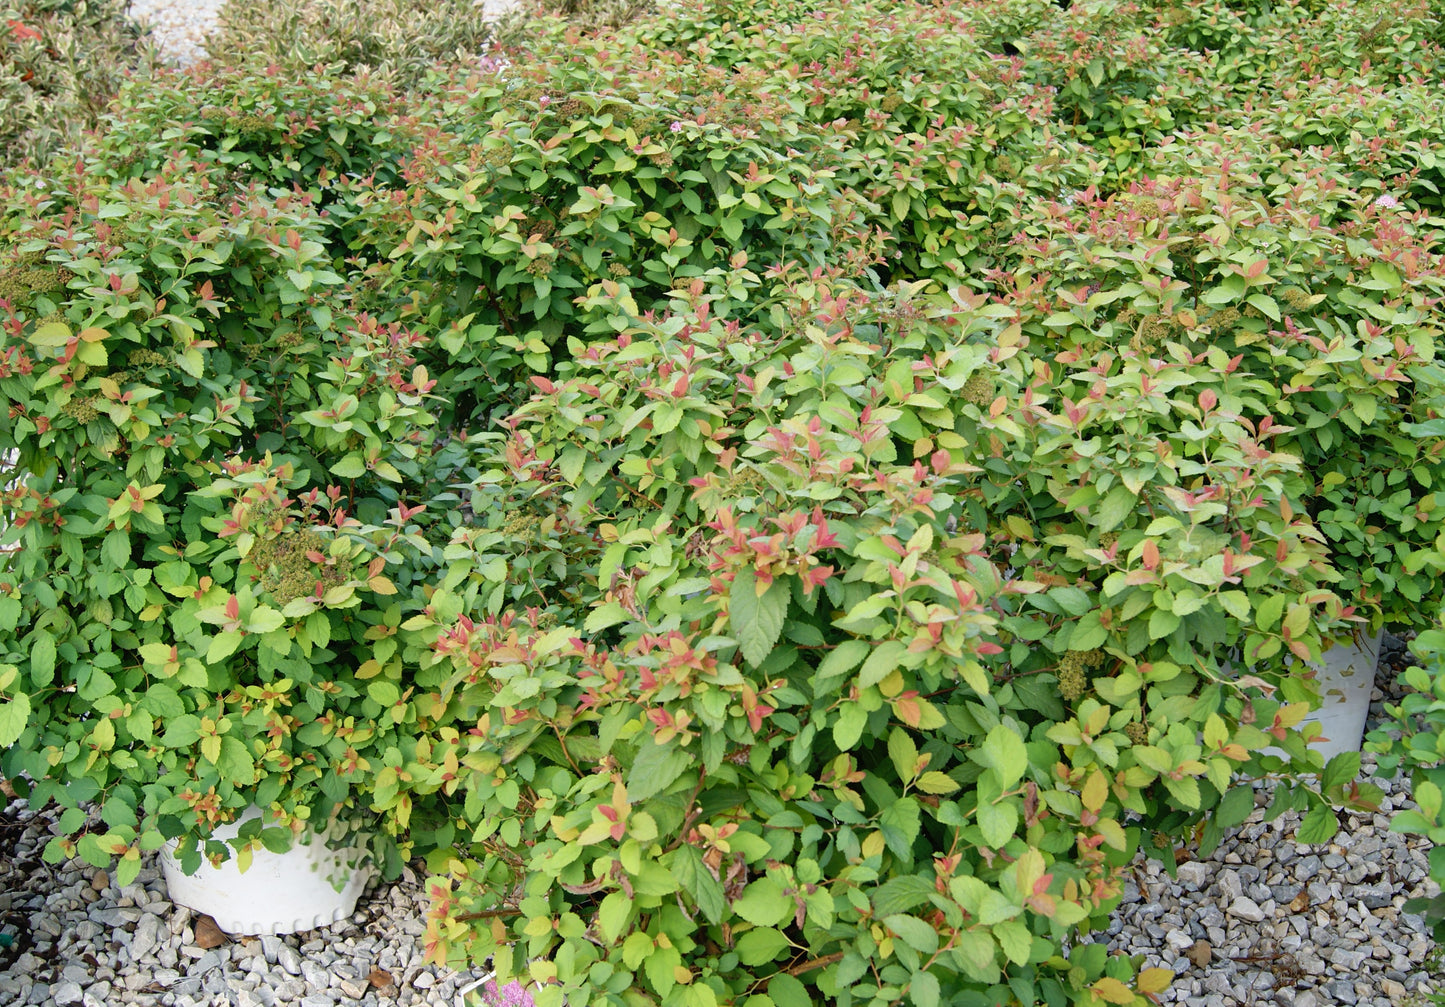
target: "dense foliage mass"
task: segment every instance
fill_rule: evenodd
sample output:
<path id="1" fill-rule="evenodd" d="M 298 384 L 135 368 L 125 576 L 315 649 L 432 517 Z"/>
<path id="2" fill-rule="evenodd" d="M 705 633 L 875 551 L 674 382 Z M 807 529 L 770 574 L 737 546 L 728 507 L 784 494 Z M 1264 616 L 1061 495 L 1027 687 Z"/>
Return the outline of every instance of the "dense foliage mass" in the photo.
<path id="1" fill-rule="evenodd" d="M 144 33 L 121 17 L 123 5 L 115 0 L 8 0 L 0 6 L 0 170 L 28 160 L 37 165 L 59 149 L 75 145 L 87 130 L 93 129 L 128 73 L 151 65 L 155 56 Z"/>
<path id="2" fill-rule="evenodd" d="M 6 189 L 0 227 L 0 450 L 14 454 L 0 586 L 0 770 L 67 809 L 48 855 L 120 860 L 121 879 L 169 837 L 198 838 L 254 801 L 291 826 L 337 814 L 379 816 L 387 866 L 423 854 L 434 872 L 431 950 L 481 959 L 541 984 L 538 1003 L 695 1005 L 1144 1003 L 1171 979 L 1079 938 L 1105 922 L 1140 847 L 1165 859 L 1191 830 L 1206 850 L 1253 809 L 1235 775 L 1317 770 L 1319 787 L 1280 787 L 1269 815 L 1304 810 L 1303 842 L 1329 839 L 1336 804 L 1374 805 L 1355 756 L 1322 764 L 1296 728 L 1317 692 L 1300 664 L 1336 637 L 1388 621 L 1426 625 L 1441 605 L 1445 377 L 1436 358 L 1442 284 L 1442 20 L 1427 4 L 1055 4 L 1034 0 L 925 4 L 693 2 L 597 35 L 546 20 L 519 50 L 439 66 L 414 88 L 432 41 L 353 58 L 323 39 L 315 68 L 260 55 L 128 85 L 102 135 Z M 254 826 L 242 845 L 285 841 Z"/>

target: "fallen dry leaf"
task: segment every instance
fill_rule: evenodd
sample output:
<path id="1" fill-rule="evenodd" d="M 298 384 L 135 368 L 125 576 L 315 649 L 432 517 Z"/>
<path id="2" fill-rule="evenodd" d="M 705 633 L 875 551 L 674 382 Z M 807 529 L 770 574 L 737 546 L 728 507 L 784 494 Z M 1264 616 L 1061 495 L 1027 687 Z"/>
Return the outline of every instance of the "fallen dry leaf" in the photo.
<path id="1" fill-rule="evenodd" d="M 379 968 L 374 968 L 368 976 L 368 980 L 372 987 L 379 989 L 394 985 L 394 979 L 391 973 L 386 970 Z"/>
<path id="2" fill-rule="evenodd" d="M 97 892 L 104 892 L 109 886 L 109 878 L 107 873 L 102 870 L 97 870 L 91 876 L 90 883 L 93 890 Z"/>
<path id="3" fill-rule="evenodd" d="M 1196 967 L 1203 968 L 1209 965 L 1212 960 L 1212 946 L 1208 941 L 1198 940 L 1185 954 Z"/>
<path id="4" fill-rule="evenodd" d="M 229 937 L 218 927 L 213 918 L 207 915 L 203 915 L 196 918 L 194 926 L 195 944 L 204 949 L 210 949 L 220 946 L 229 942 Z"/>
<path id="5" fill-rule="evenodd" d="M 1302 891 L 1291 901 L 1290 906 L 1291 910 L 1296 913 L 1301 912 L 1309 908 L 1311 904 L 1310 898 L 1306 891 Z"/>

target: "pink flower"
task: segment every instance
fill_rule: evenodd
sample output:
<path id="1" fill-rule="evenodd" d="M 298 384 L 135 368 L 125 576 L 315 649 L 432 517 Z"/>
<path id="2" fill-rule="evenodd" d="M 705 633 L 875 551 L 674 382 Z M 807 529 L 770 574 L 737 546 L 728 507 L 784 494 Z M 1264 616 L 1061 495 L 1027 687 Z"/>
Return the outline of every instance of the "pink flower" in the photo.
<path id="1" fill-rule="evenodd" d="M 499 989 L 495 981 L 490 981 L 485 985 L 483 1003 L 488 1007 L 534 1007 L 534 999 L 519 982 L 514 981 Z"/>
<path id="2" fill-rule="evenodd" d="M 1379 208 L 1394 208 L 1398 206 L 1398 200 L 1390 194 L 1380 195 L 1374 202 L 1374 205 Z"/>
<path id="3" fill-rule="evenodd" d="M 683 128 L 683 125 L 681 121 L 673 121 L 670 126 L 670 131 L 674 133 L 682 132 Z"/>
<path id="4" fill-rule="evenodd" d="M 546 95 L 542 95 L 539 99 L 539 104 L 544 107 L 550 103 L 550 97 Z"/>

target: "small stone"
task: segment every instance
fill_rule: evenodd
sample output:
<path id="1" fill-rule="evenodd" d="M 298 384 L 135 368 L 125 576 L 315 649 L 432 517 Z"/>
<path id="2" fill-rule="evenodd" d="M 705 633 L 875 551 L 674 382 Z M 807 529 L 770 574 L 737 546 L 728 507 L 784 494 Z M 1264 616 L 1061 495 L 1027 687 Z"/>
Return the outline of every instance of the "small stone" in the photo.
<path id="1" fill-rule="evenodd" d="M 1166 939 L 1170 947 L 1178 951 L 1184 951 L 1191 947 L 1194 943 L 1189 934 L 1183 931 L 1177 930 L 1168 932 Z"/>
<path id="2" fill-rule="evenodd" d="M 1352 1005 L 1358 1003 L 1358 995 L 1351 980 L 1339 979 L 1328 984 L 1328 989 L 1333 996 L 1336 1004 L 1340 1003 Z"/>
<path id="3" fill-rule="evenodd" d="M 160 942 L 163 928 L 163 924 L 159 917 L 147 913 L 138 923 L 130 944 L 130 959 L 137 962 L 147 957 L 150 953 Z"/>
<path id="4" fill-rule="evenodd" d="M 342 994 L 348 998 L 356 1000 L 362 999 L 366 994 L 368 990 L 367 984 L 363 982 L 351 979 L 340 980 L 338 985 Z"/>
<path id="5" fill-rule="evenodd" d="M 1380 992 L 1386 996 L 1392 998 L 1403 997 L 1406 993 L 1406 988 L 1400 983 L 1390 979 L 1383 979 L 1380 984 Z"/>
<path id="6" fill-rule="evenodd" d="M 289 945 L 282 944 L 277 956 L 277 962 L 285 971 L 294 976 L 301 974 L 301 959 L 297 950 Z"/>
<path id="7" fill-rule="evenodd" d="M 1234 898 L 1227 911 L 1231 915 L 1247 921 L 1256 923 L 1263 922 L 1266 918 L 1266 914 L 1254 900 L 1244 896 Z"/>
<path id="8" fill-rule="evenodd" d="M 1227 870 L 1220 873 L 1217 883 L 1224 899 L 1231 902 L 1243 896 L 1243 887 L 1239 874 L 1231 870 Z"/>
<path id="9" fill-rule="evenodd" d="M 1310 951 L 1301 951 L 1296 957 L 1296 962 L 1300 969 L 1307 974 L 1314 975 L 1323 975 L 1326 970 L 1325 962 L 1317 955 Z"/>
<path id="10" fill-rule="evenodd" d="M 56 1004 L 60 1005 L 79 1004 L 83 999 L 83 991 L 79 983 L 71 981 L 63 981 L 50 988 L 51 996 Z"/>
<path id="11" fill-rule="evenodd" d="M 137 922 L 142 915 L 141 910 L 133 907 L 105 908 L 98 907 L 90 910 L 89 915 L 90 920 L 103 926 L 115 929 L 124 929 L 130 924 Z"/>
<path id="12" fill-rule="evenodd" d="M 1295 998 L 1293 1002 L 1293 1007 L 1320 1007 L 1320 1002 L 1317 994 L 1312 990 L 1305 990 L 1296 994 Z"/>
<path id="13" fill-rule="evenodd" d="M 1209 875 L 1207 866 L 1196 861 L 1191 861 L 1178 865 L 1176 872 L 1180 882 L 1188 891 L 1198 891 L 1207 884 Z"/>
<path id="14" fill-rule="evenodd" d="M 301 973 L 312 993 L 320 993 L 329 988 L 331 984 L 331 977 L 325 969 L 314 961 L 304 958 L 301 962 Z"/>
<path id="15" fill-rule="evenodd" d="M 1310 898 L 1307 891 L 1301 891 L 1290 903 L 1290 908 L 1293 912 L 1298 913 L 1307 910 L 1311 904 Z"/>
<path id="16" fill-rule="evenodd" d="M 415 976 L 412 981 L 412 985 L 420 989 L 427 989 L 433 986 L 435 979 L 432 973 L 426 971 L 422 971 Z"/>
<path id="17" fill-rule="evenodd" d="M 1213 958 L 1213 948 L 1209 941 L 1199 940 L 1193 943 L 1186 952 L 1186 956 L 1197 968 L 1205 968 L 1210 964 Z"/>
<path id="18" fill-rule="evenodd" d="M 91 876 L 90 880 L 91 888 L 97 892 L 104 892 L 109 886 L 109 876 L 104 870 L 97 870 Z"/>
<path id="19" fill-rule="evenodd" d="M 284 945 L 280 937 L 273 935 L 261 935 L 260 942 L 263 956 L 269 964 L 276 964 L 281 949 Z"/>
<path id="20" fill-rule="evenodd" d="M 1358 970 L 1363 964 L 1367 957 L 1367 953 L 1360 951 L 1352 951 L 1341 948 L 1333 948 L 1330 953 L 1330 959 L 1337 969 L 1350 972 Z"/>

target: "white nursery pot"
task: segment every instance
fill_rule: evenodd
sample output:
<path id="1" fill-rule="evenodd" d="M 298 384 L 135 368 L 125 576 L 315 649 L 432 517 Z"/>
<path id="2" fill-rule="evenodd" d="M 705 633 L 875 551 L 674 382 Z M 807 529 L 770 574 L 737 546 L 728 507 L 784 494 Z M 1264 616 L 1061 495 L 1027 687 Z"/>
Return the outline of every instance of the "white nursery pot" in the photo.
<path id="1" fill-rule="evenodd" d="M 331 833 L 320 835 L 308 830 L 283 854 L 257 849 L 248 870 L 240 872 L 234 853 L 217 868 L 204 859 L 194 875 L 185 875 L 174 855 L 174 840 L 161 850 L 161 864 L 171 901 L 212 917 L 223 932 L 248 935 L 287 934 L 332 924 L 350 915 L 375 870 L 361 851 L 353 848 L 329 849 L 326 840 Z M 212 837 L 222 841 L 234 838 L 241 823 L 260 816 L 260 810 L 252 806 L 236 822 L 218 827 Z"/>
<path id="2" fill-rule="evenodd" d="M 1348 639 L 1340 641 L 1324 653 L 1321 662 L 1310 662 L 1310 666 L 1316 670 L 1322 707 L 1308 716 L 1305 721 L 1319 723 L 1322 728 L 1322 736 L 1329 740 L 1311 745 L 1311 749 L 1320 752 L 1327 760 L 1340 753 L 1360 750 L 1368 715 L 1382 637 L 1382 632 L 1358 640 Z"/>

